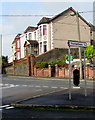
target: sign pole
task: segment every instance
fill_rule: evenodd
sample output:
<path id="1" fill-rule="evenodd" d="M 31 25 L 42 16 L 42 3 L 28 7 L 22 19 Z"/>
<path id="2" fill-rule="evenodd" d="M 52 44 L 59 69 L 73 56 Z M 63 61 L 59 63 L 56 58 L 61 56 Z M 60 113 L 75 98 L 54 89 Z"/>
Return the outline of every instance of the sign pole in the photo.
<path id="1" fill-rule="evenodd" d="M 71 100 L 71 75 L 70 72 L 71 74 L 70 70 L 71 62 L 70 61 L 70 57 L 69 59 L 69 100 Z M 71 56 L 70 53 L 70 45 L 69 47 L 69 51 L 68 49 L 69 57 Z"/>
<path id="2" fill-rule="evenodd" d="M 86 80 L 86 66 L 85 53 L 85 48 L 84 50 L 84 74 L 85 86 L 85 96 L 87 96 L 87 92 L 86 85 L 87 87 Z"/>

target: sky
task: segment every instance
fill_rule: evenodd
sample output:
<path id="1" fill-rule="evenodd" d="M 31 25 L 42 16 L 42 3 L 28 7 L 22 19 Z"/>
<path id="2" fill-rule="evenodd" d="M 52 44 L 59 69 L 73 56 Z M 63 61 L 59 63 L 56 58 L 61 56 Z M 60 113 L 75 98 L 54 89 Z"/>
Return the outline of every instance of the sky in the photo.
<path id="1" fill-rule="evenodd" d="M 37 1 L 35 0 L 35 3 L 34 1 L 26 0 L 28 1 L 21 0 L 17 0 L 13 2 L 12 0 L 8 1 L 9 0 L 3 0 L 3 2 L 0 2 L 0 34 L 2 34 L 2 55 L 7 56 L 11 56 L 12 54 L 12 50 L 11 46 L 13 41 L 15 37 L 18 33 L 23 33 L 25 29 L 29 26 L 37 26 L 37 24 L 42 17 L 53 17 L 58 14 L 62 12 L 70 7 L 73 7 L 76 11 L 80 12 L 93 11 L 93 0 L 80 0 L 76 2 L 72 0 L 63 0 L 63 3 L 61 0 L 57 1 L 53 1 L 53 0 L 46 2 L 42 0 Z M 89 22 L 92 23 L 93 23 L 93 12 L 88 12 L 86 13 L 81 13 L 80 15 Z M 3 16 L 6 15 L 34 15 L 32 16 L 18 16 Z M 42 16 L 37 16 L 37 15 L 41 15 Z"/>

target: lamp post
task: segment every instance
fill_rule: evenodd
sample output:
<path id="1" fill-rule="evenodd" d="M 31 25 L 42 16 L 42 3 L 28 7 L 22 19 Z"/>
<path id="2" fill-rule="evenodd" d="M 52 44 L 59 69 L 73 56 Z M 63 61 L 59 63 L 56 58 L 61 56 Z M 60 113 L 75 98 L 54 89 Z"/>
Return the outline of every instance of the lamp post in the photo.
<path id="1" fill-rule="evenodd" d="M 76 16 L 77 24 L 78 36 L 78 41 L 81 41 L 80 32 L 79 17 L 78 11 L 77 13 L 76 11 Z M 80 65 L 80 79 L 82 79 L 82 62 L 81 51 L 81 47 L 79 47 L 79 53 Z"/>
<path id="2" fill-rule="evenodd" d="M 71 14 L 71 16 L 75 16 L 76 14 L 77 27 L 78 39 L 78 41 L 81 41 L 80 32 L 79 17 L 79 13 L 77 12 L 73 13 L 75 14 Z M 81 47 L 79 47 L 79 53 L 80 65 L 80 79 L 82 79 L 82 62 L 81 51 Z"/>

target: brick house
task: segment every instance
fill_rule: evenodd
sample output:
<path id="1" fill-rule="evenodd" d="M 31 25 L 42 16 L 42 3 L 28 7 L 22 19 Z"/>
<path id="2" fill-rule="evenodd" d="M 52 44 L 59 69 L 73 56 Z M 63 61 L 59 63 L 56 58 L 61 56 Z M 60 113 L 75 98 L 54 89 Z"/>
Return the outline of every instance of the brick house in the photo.
<path id="1" fill-rule="evenodd" d="M 78 24 L 77 20 L 76 11 L 71 7 L 57 15 L 52 18 L 48 18 L 44 17 L 38 22 L 37 27 L 34 27 L 30 26 L 25 30 L 23 34 L 20 35 L 20 39 L 21 49 L 20 47 L 21 53 L 20 53 L 21 58 L 23 58 L 25 57 L 24 46 L 26 40 L 28 44 L 30 42 L 27 40 L 37 41 L 38 43 L 38 47 L 39 55 L 46 52 L 56 48 L 68 48 L 68 43 L 67 45 L 68 40 L 74 40 L 78 41 Z M 80 29 L 80 40 L 84 42 L 87 42 L 87 45 L 90 45 L 92 38 L 91 39 L 93 29 L 91 29 L 91 25 L 80 15 L 78 14 L 79 23 Z M 14 56 L 14 53 L 13 54 Z"/>

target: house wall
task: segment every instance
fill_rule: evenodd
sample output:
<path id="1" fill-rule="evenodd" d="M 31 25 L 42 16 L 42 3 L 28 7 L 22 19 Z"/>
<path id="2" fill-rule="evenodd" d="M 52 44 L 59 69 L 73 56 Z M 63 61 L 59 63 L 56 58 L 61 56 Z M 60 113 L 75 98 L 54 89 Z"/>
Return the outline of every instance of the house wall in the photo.
<path id="1" fill-rule="evenodd" d="M 12 43 L 12 54 L 13 58 L 12 61 L 15 60 L 15 56 L 16 50 L 16 44 L 14 43 Z"/>
<path id="2" fill-rule="evenodd" d="M 74 14 L 73 12 L 67 12 L 69 13 L 65 13 L 65 15 L 59 17 L 52 21 L 52 25 L 53 29 L 52 27 L 53 32 L 53 36 L 54 48 L 68 48 L 68 46 L 67 41 L 70 40 L 79 40 L 78 37 L 78 32 L 77 21 L 76 16 L 70 16 Z M 90 28 L 85 22 L 80 19 L 79 18 L 80 33 L 80 40 L 84 42 L 87 42 L 88 45 L 90 42 Z"/>
<path id="3" fill-rule="evenodd" d="M 24 44 L 26 40 L 26 34 L 22 34 L 20 37 L 21 49 L 21 58 L 24 58 L 25 57 L 24 52 Z"/>

